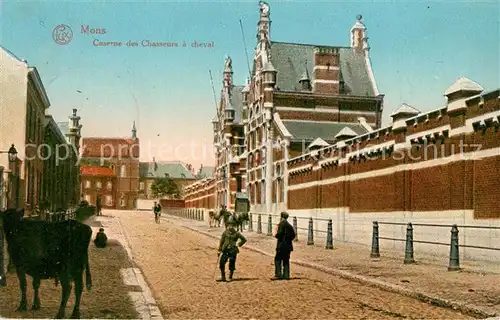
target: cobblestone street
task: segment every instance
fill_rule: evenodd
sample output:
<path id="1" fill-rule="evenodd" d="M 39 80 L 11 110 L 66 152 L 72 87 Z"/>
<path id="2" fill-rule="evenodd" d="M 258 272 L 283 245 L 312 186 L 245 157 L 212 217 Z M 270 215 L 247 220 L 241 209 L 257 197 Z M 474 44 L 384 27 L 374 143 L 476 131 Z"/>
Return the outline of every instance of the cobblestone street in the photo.
<path id="1" fill-rule="evenodd" d="M 153 292 L 164 318 L 199 318 L 208 319 L 251 318 L 268 319 L 285 318 L 332 319 L 336 318 L 381 319 L 401 318 L 464 319 L 470 318 L 455 311 L 430 305 L 408 297 L 367 286 L 308 268 L 292 265 L 292 281 L 270 281 L 273 274 L 273 258 L 242 248 L 237 263 L 234 282 L 222 283 L 214 281 L 220 276 L 216 269 L 217 256 L 216 251 L 217 240 L 183 228 L 177 218 L 164 217 L 159 225 L 155 224 L 151 212 L 112 211 L 104 214 L 119 217 L 132 251 L 134 260 L 142 271 Z"/>

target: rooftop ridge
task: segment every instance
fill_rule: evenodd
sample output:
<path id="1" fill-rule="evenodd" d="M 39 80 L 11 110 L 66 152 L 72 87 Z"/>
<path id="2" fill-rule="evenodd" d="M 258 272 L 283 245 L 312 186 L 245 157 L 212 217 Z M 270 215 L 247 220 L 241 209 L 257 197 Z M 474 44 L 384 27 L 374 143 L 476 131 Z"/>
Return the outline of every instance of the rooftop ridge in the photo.
<path id="1" fill-rule="evenodd" d="M 280 44 L 298 45 L 303 46 L 318 47 L 331 48 L 348 49 L 352 49 L 351 47 L 347 46 L 326 45 L 316 44 L 297 43 L 291 42 L 280 41 L 276 41 L 272 40 L 271 43 L 271 47 L 273 43 Z"/>

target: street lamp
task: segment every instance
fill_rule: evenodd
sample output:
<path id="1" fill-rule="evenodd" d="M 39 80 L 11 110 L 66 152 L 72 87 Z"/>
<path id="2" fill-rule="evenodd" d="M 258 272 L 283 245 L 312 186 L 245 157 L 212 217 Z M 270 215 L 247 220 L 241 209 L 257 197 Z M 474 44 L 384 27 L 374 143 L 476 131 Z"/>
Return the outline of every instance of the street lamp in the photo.
<path id="1" fill-rule="evenodd" d="M 4 269 L 4 241 L 3 226 L 3 222 L 2 220 L 2 225 L 0 231 L 0 287 L 5 286 L 6 286 L 6 279 Z M 15 144 L 12 144 L 8 151 L 0 151 L 0 153 L 8 153 L 8 156 L 9 164 L 15 163 L 17 159 L 17 151 L 14 145 Z"/>

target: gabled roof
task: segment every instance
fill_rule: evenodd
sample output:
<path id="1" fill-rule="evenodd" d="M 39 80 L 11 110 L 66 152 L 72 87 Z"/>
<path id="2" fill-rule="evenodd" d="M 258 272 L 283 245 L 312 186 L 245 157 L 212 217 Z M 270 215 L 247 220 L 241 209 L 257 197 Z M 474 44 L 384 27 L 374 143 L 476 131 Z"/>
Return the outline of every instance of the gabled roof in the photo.
<path id="1" fill-rule="evenodd" d="M 107 167 L 95 166 L 80 166 L 80 172 L 81 176 L 114 176 L 114 172 L 112 168 Z"/>
<path id="2" fill-rule="evenodd" d="M 314 45 L 304 44 L 287 43 L 271 41 L 270 54 L 272 62 L 277 71 L 277 82 L 276 86 L 282 91 L 299 91 L 301 90 L 299 81 L 304 73 L 305 63 L 307 60 L 307 71 L 311 78 L 311 83 L 314 79 L 314 49 L 319 46 Z M 343 81 L 346 94 L 350 94 L 358 96 L 375 96 L 374 87 L 370 79 L 364 53 L 347 47 L 330 47 L 339 49 L 340 59 L 340 81 Z"/>
<path id="3" fill-rule="evenodd" d="M 142 162 L 139 164 L 140 178 L 164 178 L 166 173 L 170 178 L 175 179 L 195 179 L 194 175 L 187 169 L 185 164 L 179 161 L 158 161 L 154 162 Z"/>
<path id="4" fill-rule="evenodd" d="M 357 133 L 350 128 L 348 127 L 344 127 L 342 130 L 335 135 L 335 138 L 346 137 L 354 137 L 358 135 Z"/>
<path id="5" fill-rule="evenodd" d="M 309 149 L 313 147 L 327 147 L 330 145 L 327 142 L 322 139 L 323 138 L 317 137 L 307 148 Z"/>
<path id="6" fill-rule="evenodd" d="M 480 85 L 473 81 L 465 77 L 460 77 L 462 78 L 457 79 L 449 88 L 445 90 L 444 94 L 445 96 L 461 91 L 467 91 L 480 93 L 484 90 Z"/>
<path id="7" fill-rule="evenodd" d="M 416 115 L 422 112 L 419 111 L 419 110 L 408 104 L 404 103 L 392 113 L 391 116 L 392 117 L 399 114 Z"/>
<path id="8" fill-rule="evenodd" d="M 282 120 L 283 123 L 292 136 L 291 140 L 298 142 L 303 141 L 312 142 L 318 138 L 320 138 L 328 143 L 334 143 L 335 137 L 340 131 L 346 127 L 350 129 L 358 135 L 360 135 L 368 132 L 361 124 L 357 123 L 320 122 L 310 122 L 294 120 Z"/>

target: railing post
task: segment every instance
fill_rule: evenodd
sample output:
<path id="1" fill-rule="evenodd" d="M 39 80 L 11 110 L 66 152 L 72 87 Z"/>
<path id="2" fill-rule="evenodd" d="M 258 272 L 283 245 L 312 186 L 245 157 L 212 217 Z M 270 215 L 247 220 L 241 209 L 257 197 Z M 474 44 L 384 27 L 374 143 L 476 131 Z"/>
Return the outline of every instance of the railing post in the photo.
<path id="1" fill-rule="evenodd" d="M 313 225 L 313 221 L 312 216 L 309 220 L 308 229 L 308 240 L 307 245 L 314 245 Z"/>
<path id="2" fill-rule="evenodd" d="M 257 229 L 257 233 L 260 234 L 262 233 L 262 229 L 261 214 L 258 214 Z"/>
<path id="3" fill-rule="evenodd" d="M 293 219 L 293 226 L 296 236 L 294 240 L 294 241 L 298 241 L 298 232 L 297 221 L 297 217 L 294 216 Z"/>
<path id="4" fill-rule="evenodd" d="M 379 248 L 379 228 L 378 223 L 377 221 L 373 221 L 373 226 L 372 241 L 372 245 L 370 257 L 373 258 L 378 258 L 380 257 Z"/>
<path id="5" fill-rule="evenodd" d="M 414 257 L 413 242 L 413 228 L 411 223 L 408 223 L 406 237 L 406 244 L 405 255 L 404 264 L 408 264 L 415 263 Z"/>
<path id="6" fill-rule="evenodd" d="M 327 236 L 326 249 L 333 249 L 333 240 L 332 221 L 330 218 L 328 222 L 327 232 Z"/>
<path id="7" fill-rule="evenodd" d="M 268 216 L 268 229 L 267 236 L 272 236 L 272 228 L 273 230 L 272 223 L 272 216 L 270 213 Z"/>
<path id="8" fill-rule="evenodd" d="M 458 228 L 456 224 L 452 226 L 451 235 L 450 251 L 449 264 L 448 271 L 456 271 L 460 270 L 459 253 L 459 247 Z"/>
<path id="9" fill-rule="evenodd" d="M 249 213 L 248 231 L 251 232 L 253 232 L 253 217 L 251 213 Z"/>

